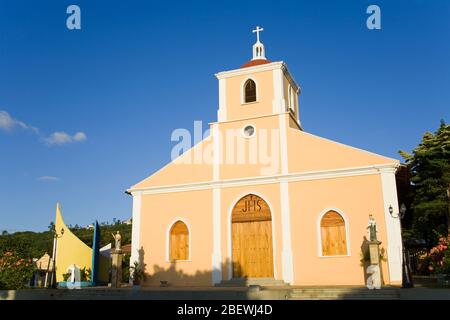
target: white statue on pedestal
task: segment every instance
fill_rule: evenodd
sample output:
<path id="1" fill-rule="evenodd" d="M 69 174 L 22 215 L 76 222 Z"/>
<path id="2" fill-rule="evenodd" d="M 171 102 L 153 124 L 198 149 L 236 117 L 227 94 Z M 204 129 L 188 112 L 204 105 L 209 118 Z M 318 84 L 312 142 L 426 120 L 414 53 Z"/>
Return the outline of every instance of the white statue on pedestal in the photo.
<path id="1" fill-rule="evenodd" d="M 377 225 L 375 220 L 372 214 L 370 214 L 369 217 L 368 227 L 367 225 L 369 240 L 372 241 L 377 241 Z"/>
<path id="2" fill-rule="evenodd" d="M 117 233 L 114 235 L 113 233 L 112 236 L 114 238 L 115 242 L 115 250 L 117 251 L 121 250 L 121 236 L 118 230 Z"/>

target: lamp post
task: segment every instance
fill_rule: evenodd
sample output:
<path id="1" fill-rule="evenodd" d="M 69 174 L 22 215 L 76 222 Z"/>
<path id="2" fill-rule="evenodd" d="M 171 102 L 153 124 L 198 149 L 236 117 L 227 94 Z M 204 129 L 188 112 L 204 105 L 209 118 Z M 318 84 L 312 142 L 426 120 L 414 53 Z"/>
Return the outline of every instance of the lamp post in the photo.
<path id="1" fill-rule="evenodd" d="M 60 235 L 59 236 L 55 228 L 53 228 L 52 232 L 54 237 L 53 248 L 52 256 L 53 266 L 51 274 L 50 285 L 52 287 L 54 287 L 55 281 L 53 280 L 56 280 L 56 253 L 57 243 L 57 239 L 62 237 L 64 233 L 64 228 L 61 228 L 60 233 Z M 48 274 L 47 272 L 45 283 L 45 287 L 47 287 L 47 280 Z"/>
<path id="2" fill-rule="evenodd" d="M 406 252 L 404 249 L 403 238 L 401 233 L 402 257 L 402 288 L 410 288 L 414 287 L 409 266 L 409 263 L 407 263 L 407 257 Z M 390 215 L 394 218 L 398 218 L 399 219 L 400 227 L 400 231 L 402 230 L 401 225 L 401 220 L 404 216 L 407 210 L 405 204 L 402 204 L 400 208 L 400 212 L 399 212 L 395 214 L 391 204 L 389 207 L 389 211 Z"/>

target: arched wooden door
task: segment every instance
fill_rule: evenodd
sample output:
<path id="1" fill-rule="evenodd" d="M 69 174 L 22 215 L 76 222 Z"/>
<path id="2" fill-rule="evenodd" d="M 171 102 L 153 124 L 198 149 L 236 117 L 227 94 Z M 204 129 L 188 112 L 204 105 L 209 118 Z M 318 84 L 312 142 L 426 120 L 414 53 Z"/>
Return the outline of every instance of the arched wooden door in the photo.
<path id="1" fill-rule="evenodd" d="M 233 278 L 251 278 L 255 277 L 270 278 L 274 278 L 273 261 L 272 230 L 272 225 L 270 208 L 264 200 L 257 195 L 249 194 L 238 201 L 234 207 L 232 213 L 232 256 Z"/>

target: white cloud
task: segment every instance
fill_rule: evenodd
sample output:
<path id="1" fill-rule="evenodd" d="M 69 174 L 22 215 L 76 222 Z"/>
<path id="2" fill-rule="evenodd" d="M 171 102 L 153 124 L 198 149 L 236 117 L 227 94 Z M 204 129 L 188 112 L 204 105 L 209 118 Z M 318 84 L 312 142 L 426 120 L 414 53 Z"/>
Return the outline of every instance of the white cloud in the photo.
<path id="1" fill-rule="evenodd" d="M 50 145 L 62 145 L 68 143 L 69 143 L 72 141 L 72 137 L 66 133 L 64 132 L 54 132 L 47 138 L 44 140 Z"/>
<path id="2" fill-rule="evenodd" d="M 53 182 L 56 181 L 60 181 L 60 178 L 52 176 L 42 176 L 37 178 L 38 181 L 49 181 Z"/>
<path id="3" fill-rule="evenodd" d="M 25 130 L 30 130 L 41 138 L 41 141 L 50 146 L 60 146 L 71 143 L 78 142 L 82 142 L 87 140 L 87 135 L 83 132 L 77 132 L 73 135 L 68 134 L 63 131 L 58 131 L 53 133 L 46 137 L 42 134 L 40 132 L 38 128 L 28 125 L 21 121 L 17 120 L 10 116 L 8 112 L 0 110 L 0 130 L 4 131 L 9 132 L 13 130 L 18 127 Z"/>
<path id="4" fill-rule="evenodd" d="M 73 140 L 79 142 L 85 141 L 87 138 L 86 134 L 82 132 L 78 132 L 73 136 Z"/>
<path id="5" fill-rule="evenodd" d="M 45 138 L 45 142 L 50 146 L 57 145 L 59 146 L 75 142 L 82 142 L 86 140 L 87 138 L 86 134 L 82 132 L 78 132 L 73 135 L 73 136 L 62 131 L 58 131 L 60 132 L 55 132 L 50 135 L 49 137 Z"/>
<path id="6" fill-rule="evenodd" d="M 19 121 L 11 117 L 8 112 L 4 111 L 0 111 L 0 129 L 6 131 L 11 131 L 17 127 L 19 127 L 26 130 L 30 130 L 37 134 L 39 133 L 39 132 L 38 128 L 30 126 L 21 121 Z"/>
<path id="7" fill-rule="evenodd" d="M 4 111 L 0 111 L 0 129 L 7 131 L 10 131 L 15 125 L 14 119 L 12 119 L 8 113 Z"/>

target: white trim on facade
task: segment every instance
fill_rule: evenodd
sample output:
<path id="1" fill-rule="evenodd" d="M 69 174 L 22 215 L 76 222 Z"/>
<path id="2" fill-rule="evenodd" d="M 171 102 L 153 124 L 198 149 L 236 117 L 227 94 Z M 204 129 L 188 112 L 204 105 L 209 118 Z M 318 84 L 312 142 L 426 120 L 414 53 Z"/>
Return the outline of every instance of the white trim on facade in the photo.
<path id="1" fill-rule="evenodd" d="M 222 264 L 221 241 L 221 188 L 217 186 L 213 188 L 213 209 L 212 207 L 213 236 L 212 268 L 212 281 L 213 285 L 220 282 L 222 279 Z M 213 180 L 218 181 L 220 177 L 220 164 L 221 150 L 218 124 L 213 124 L 212 127 L 213 149 Z"/>
<path id="2" fill-rule="evenodd" d="M 279 62 L 274 62 L 255 66 L 236 69 L 233 70 L 220 72 L 215 74 L 216 78 L 220 80 L 220 79 L 224 79 L 232 77 L 244 75 L 259 72 L 268 71 L 276 69 L 281 69 L 283 73 L 287 79 L 298 93 L 302 92 L 299 86 L 288 70 L 287 64 L 282 61 L 277 61 Z"/>
<path id="3" fill-rule="evenodd" d="M 282 68 L 284 64 L 283 60 L 278 62 L 274 62 L 250 67 L 234 69 L 229 71 L 223 71 L 215 74 L 216 78 L 220 80 L 220 79 L 224 79 L 237 76 L 249 74 L 258 72 L 269 71 L 278 68 Z"/>
<path id="4" fill-rule="evenodd" d="M 290 83 L 288 86 L 288 102 L 289 100 L 288 106 L 289 112 L 293 113 L 295 119 L 299 122 L 300 121 L 296 119 L 299 119 L 297 107 L 298 103 L 298 97 L 295 92 L 295 91 Z"/>
<path id="5" fill-rule="evenodd" d="M 143 194 L 156 194 L 163 193 L 180 192 L 198 190 L 205 190 L 217 187 L 223 188 L 241 186 L 247 186 L 265 184 L 279 183 L 283 180 L 289 182 L 315 180 L 336 178 L 365 175 L 380 174 L 381 170 L 393 168 L 397 168 L 399 164 L 397 163 L 391 163 L 387 164 L 366 166 L 327 170 L 306 172 L 299 172 L 295 173 L 281 174 L 259 177 L 253 177 L 222 180 L 214 180 L 199 182 L 174 185 L 158 186 L 154 186 L 142 188 L 136 188 L 127 190 L 130 192 L 142 191 Z"/>
<path id="6" fill-rule="evenodd" d="M 228 269 L 227 276 L 228 280 L 232 279 L 232 212 L 234 208 L 238 201 L 247 195 L 253 194 L 261 198 L 266 202 L 269 207 L 271 213 L 272 231 L 273 261 L 274 279 L 278 279 L 278 275 L 276 266 L 277 264 L 277 251 L 276 240 L 275 217 L 275 213 L 273 207 L 269 201 L 264 195 L 257 191 L 253 190 L 249 190 L 239 194 L 238 197 L 235 197 L 230 206 L 228 210 L 228 245 L 227 243 L 228 250 L 227 265 Z"/>
<path id="7" fill-rule="evenodd" d="M 219 101 L 218 118 L 217 118 L 219 123 L 220 122 L 227 121 L 227 113 L 226 94 L 226 79 L 220 79 L 219 82 Z"/>
<path id="8" fill-rule="evenodd" d="M 141 221 L 141 213 L 142 195 L 142 191 L 134 191 L 131 193 L 133 198 L 132 203 L 132 239 L 130 263 L 130 266 L 134 266 L 134 262 L 139 262 L 140 237 L 141 227 L 140 223 Z"/>
<path id="9" fill-rule="evenodd" d="M 287 132 L 287 128 L 285 114 L 281 114 L 277 117 L 279 117 L 280 143 L 281 170 L 281 174 L 285 175 L 289 174 L 288 167 L 288 153 Z"/>
<path id="10" fill-rule="evenodd" d="M 277 115 L 278 114 L 269 113 L 271 114 L 257 115 L 259 116 L 241 118 L 237 119 L 235 119 L 224 121 L 225 123 L 229 123 L 246 121 L 263 118 L 270 117 L 276 117 Z M 219 123 L 220 122 L 210 122 L 209 125 L 211 125 Z M 221 123 L 223 123 L 222 121 Z"/>
<path id="11" fill-rule="evenodd" d="M 332 258 L 347 257 L 351 256 L 351 250 L 349 232 L 349 222 L 346 216 L 343 212 L 343 211 L 335 207 L 328 207 L 324 209 L 323 209 L 318 216 L 316 225 L 317 241 L 317 245 L 318 251 L 317 253 L 318 257 L 323 258 Z M 320 224 L 321 226 L 321 221 L 324 215 L 330 211 L 334 211 L 338 213 L 343 219 L 345 224 L 346 240 L 346 246 L 347 252 L 345 255 L 341 255 L 325 256 L 323 254 L 322 248 L 321 229 Z"/>
<path id="12" fill-rule="evenodd" d="M 214 188 L 213 191 L 213 243 L 212 266 L 212 279 L 213 285 L 221 282 L 222 278 L 222 266 L 221 243 L 221 188 Z"/>
<path id="13" fill-rule="evenodd" d="M 220 134 L 219 127 L 218 123 L 216 123 L 211 125 L 211 131 L 213 142 L 213 160 L 212 167 L 213 173 L 212 180 L 214 181 L 218 181 L 220 177 L 220 161 L 221 157 Z"/>
<path id="14" fill-rule="evenodd" d="M 284 75 L 293 88 L 297 93 L 298 94 L 300 94 L 301 90 L 300 86 L 297 83 L 293 77 L 290 73 L 288 69 L 287 64 L 283 62 L 282 68 L 283 72 Z"/>
<path id="15" fill-rule="evenodd" d="M 390 280 L 392 282 L 398 282 L 402 281 L 402 243 L 401 230 L 399 218 L 393 218 L 389 212 L 389 206 L 392 206 L 394 214 L 398 214 L 399 210 L 395 174 L 396 168 L 386 168 L 380 171 L 384 209 L 384 215 L 386 223 L 387 247 L 388 264 Z"/>
<path id="16" fill-rule="evenodd" d="M 284 97 L 284 84 L 283 73 L 282 69 L 278 68 L 280 69 L 274 69 L 273 72 L 273 95 L 274 97 L 272 103 L 272 110 L 273 114 L 277 114 L 284 113 L 286 110 L 286 101 Z"/>
<path id="17" fill-rule="evenodd" d="M 292 240 L 291 231 L 289 184 L 285 179 L 281 179 L 279 188 L 280 188 L 281 217 L 282 235 L 282 242 L 283 246 L 282 251 L 282 260 L 283 280 L 288 283 L 293 283 L 294 278 L 293 265 Z M 286 119 L 283 113 L 279 115 L 280 145 L 281 174 L 285 175 L 288 174 L 288 155 L 287 132 Z"/>
<path id="18" fill-rule="evenodd" d="M 287 181 L 281 181 L 280 184 L 280 192 L 281 214 L 282 240 L 282 262 L 283 280 L 287 283 L 293 283 L 294 277 L 292 243 L 291 232 L 290 213 L 289 190 L 289 186 Z"/>
<path id="19" fill-rule="evenodd" d="M 187 220 L 181 217 L 177 217 L 170 222 L 166 230 L 166 262 L 175 262 L 170 260 L 170 232 L 175 223 L 179 221 L 183 222 L 187 227 L 188 228 L 189 238 L 189 246 L 188 259 L 186 260 L 175 260 L 178 262 L 188 262 L 193 260 L 191 260 L 192 254 L 192 245 L 191 247 L 192 239 L 192 234 L 190 225 L 187 221 Z"/>

